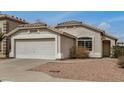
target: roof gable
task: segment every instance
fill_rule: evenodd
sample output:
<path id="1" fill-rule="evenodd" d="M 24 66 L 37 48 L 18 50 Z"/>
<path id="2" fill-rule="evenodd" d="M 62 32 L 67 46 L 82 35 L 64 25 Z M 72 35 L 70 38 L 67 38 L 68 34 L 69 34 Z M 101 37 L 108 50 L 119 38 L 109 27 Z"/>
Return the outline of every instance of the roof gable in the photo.
<path id="1" fill-rule="evenodd" d="M 62 31 L 58 31 L 57 29 L 50 27 L 47 26 L 43 24 L 23 24 L 25 25 L 20 25 L 15 29 L 8 33 L 6 36 L 10 36 L 19 31 L 20 30 L 25 30 L 38 29 L 48 29 L 48 30 L 58 34 L 66 36 L 70 38 L 76 38 L 76 37 L 67 33 Z"/>
<path id="2" fill-rule="evenodd" d="M 88 28 L 101 33 L 101 32 L 105 32 L 105 31 L 101 29 L 96 27 L 82 22 L 76 21 L 67 21 L 62 23 L 56 24 L 58 25 L 54 27 L 57 28 L 62 27 L 75 26 L 79 26 Z"/>
<path id="3" fill-rule="evenodd" d="M 93 29 L 91 30 L 102 34 L 103 35 L 104 35 L 112 39 L 118 40 L 117 39 L 117 38 L 113 36 L 106 33 L 105 34 L 105 30 L 103 30 L 95 26 L 90 25 L 82 22 L 76 21 L 68 21 L 61 23 L 57 24 L 57 26 L 55 26 L 55 28 L 68 27 L 78 26 L 83 27 L 90 29 Z"/>

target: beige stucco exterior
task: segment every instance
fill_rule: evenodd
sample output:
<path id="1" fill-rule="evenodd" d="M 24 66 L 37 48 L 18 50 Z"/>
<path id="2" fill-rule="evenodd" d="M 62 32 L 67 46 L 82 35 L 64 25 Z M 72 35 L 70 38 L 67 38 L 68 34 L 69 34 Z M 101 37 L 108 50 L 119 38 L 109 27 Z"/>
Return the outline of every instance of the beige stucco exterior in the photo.
<path id="1" fill-rule="evenodd" d="M 61 37 L 61 46 L 60 50 L 61 48 L 62 57 L 63 59 L 71 57 L 70 56 L 70 49 L 75 46 L 76 46 L 76 40 L 75 39 L 71 40 L 73 39 L 68 37 L 62 36 Z"/>
<path id="2" fill-rule="evenodd" d="M 24 30 L 20 30 L 15 33 L 12 35 L 11 36 L 11 51 L 9 55 L 11 57 L 15 57 L 15 40 L 24 39 L 40 39 L 47 38 L 51 39 L 54 38 L 55 40 L 55 59 L 62 59 L 69 58 L 70 56 L 70 47 L 71 49 L 74 45 L 75 39 L 73 38 L 68 37 L 63 35 L 61 35 L 58 33 L 53 32 L 47 29 L 37 29 L 39 30 L 35 29 L 32 33 L 31 28 L 30 30 L 26 29 Z"/>
<path id="3" fill-rule="evenodd" d="M 81 27 L 76 27 L 68 28 L 64 27 L 62 28 L 58 29 L 60 28 L 57 29 L 64 31 L 77 37 L 77 38 L 84 37 L 91 37 L 92 39 L 92 51 L 90 51 L 90 57 L 102 57 L 102 48 L 101 44 L 102 46 L 101 38 L 101 34 L 95 31 L 93 31 L 90 29 L 85 28 Z"/>
<path id="4" fill-rule="evenodd" d="M 109 40 L 111 43 L 111 47 L 116 45 L 116 40 L 110 38 L 106 36 L 105 39 L 105 40 Z"/>
<path id="5" fill-rule="evenodd" d="M 100 31 L 96 31 L 96 30 L 81 26 L 69 26 L 69 27 L 64 26 L 62 27 L 57 27 L 58 31 L 63 31 L 75 36 L 78 38 L 83 37 L 88 37 L 92 38 L 92 52 L 91 50 L 89 56 L 92 57 L 103 57 L 103 51 L 102 47 L 103 49 L 102 42 L 102 36 Z M 110 47 L 117 45 L 116 44 L 116 42 L 115 44 L 116 40 L 111 38 L 107 36 L 105 36 L 105 40 L 110 40 L 111 46 Z"/>

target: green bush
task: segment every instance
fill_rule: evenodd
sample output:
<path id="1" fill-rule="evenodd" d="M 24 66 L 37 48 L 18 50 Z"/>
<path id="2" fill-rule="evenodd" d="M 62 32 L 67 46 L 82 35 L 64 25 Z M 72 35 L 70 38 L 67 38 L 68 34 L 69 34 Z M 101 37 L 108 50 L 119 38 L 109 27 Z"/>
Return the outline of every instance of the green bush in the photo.
<path id="1" fill-rule="evenodd" d="M 120 56 L 118 59 L 118 65 L 122 68 L 124 68 L 124 56 Z"/>
<path id="2" fill-rule="evenodd" d="M 120 46 L 113 46 L 112 49 L 112 56 L 113 58 L 117 58 L 121 56 L 122 56 L 122 50 Z"/>
<path id="3" fill-rule="evenodd" d="M 79 46 L 77 47 L 79 48 L 73 47 L 70 49 L 70 57 L 73 58 L 88 58 L 89 56 L 89 50 L 86 48 Z"/>

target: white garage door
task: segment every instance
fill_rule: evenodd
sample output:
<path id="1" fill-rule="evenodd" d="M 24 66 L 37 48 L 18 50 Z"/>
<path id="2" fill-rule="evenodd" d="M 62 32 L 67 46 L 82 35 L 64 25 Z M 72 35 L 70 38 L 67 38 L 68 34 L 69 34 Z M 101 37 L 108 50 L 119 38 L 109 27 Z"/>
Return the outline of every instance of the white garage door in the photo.
<path id="1" fill-rule="evenodd" d="M 40 59 L 55 59 L 55 39 L 31 39 L 29 40 L 16 40 L 15 43 L 15 57 L 18 58 L 25 58 Z"/>

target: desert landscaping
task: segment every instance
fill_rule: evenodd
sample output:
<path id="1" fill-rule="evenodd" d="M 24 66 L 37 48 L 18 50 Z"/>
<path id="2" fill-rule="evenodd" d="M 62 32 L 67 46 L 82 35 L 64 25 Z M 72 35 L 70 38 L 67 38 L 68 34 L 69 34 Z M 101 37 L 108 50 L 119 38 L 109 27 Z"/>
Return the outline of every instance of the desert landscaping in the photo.
<path id="1" fill-rule="evenodd" d="M 86 81 L 103 82 L 120 82 L 124 81 L 124 69 L 119 67 L 119 65 L 117 65 L 118 59 L 112 58 L 105 58 L 101 59 L 82 59 L 84 60 L 80 59 L 66 60 L 55 62 L 50 62 L 34 68 L 30 69 L 30 71 L 37 71 L 46 73 L 54 77 L 70 79 Z"/>

